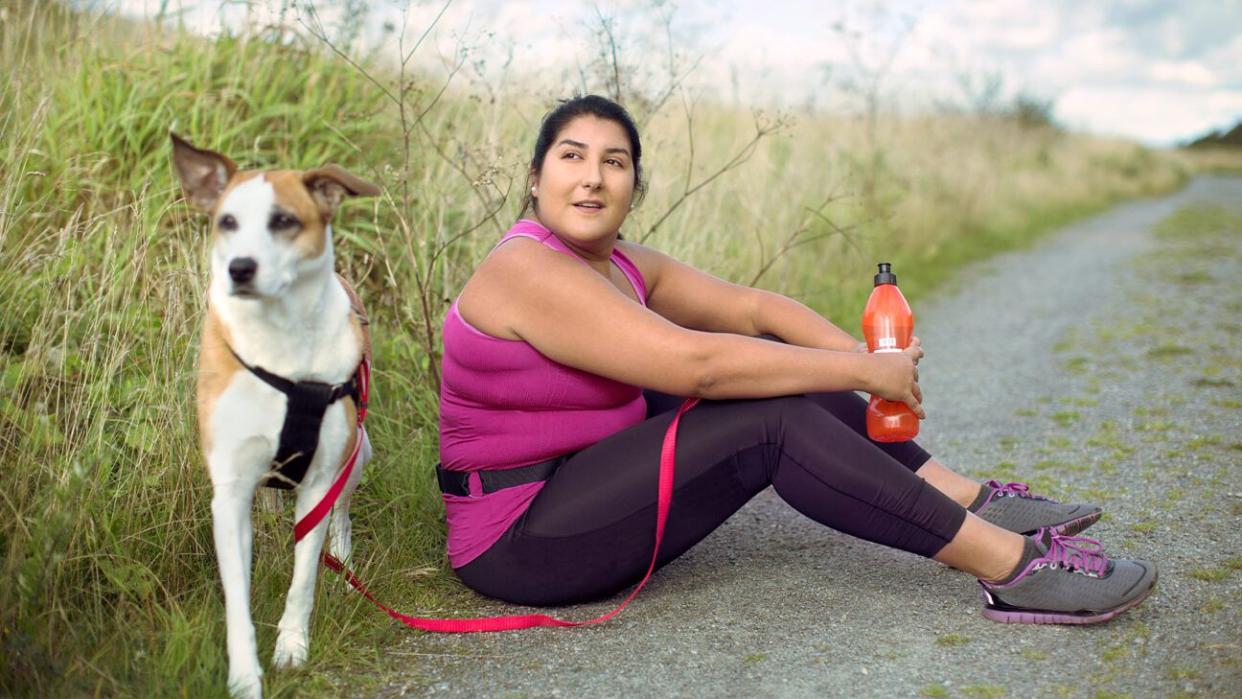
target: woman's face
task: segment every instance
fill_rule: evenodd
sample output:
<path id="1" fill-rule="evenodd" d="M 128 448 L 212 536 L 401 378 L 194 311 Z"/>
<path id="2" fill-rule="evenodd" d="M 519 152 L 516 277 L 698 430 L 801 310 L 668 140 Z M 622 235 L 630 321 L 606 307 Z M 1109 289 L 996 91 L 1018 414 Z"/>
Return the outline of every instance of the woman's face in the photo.
<path id="1" fill-rule="evenodd" d="M 540 222 L 567 242 L 588 248 L 599 242 L 611 242 L 629 211 L 634 193 L 635 174 L 629 138 L 620 124 L 585 114 L 570 121 L 556 137 L 544 158 L 540 172 L 531 177 L 537 202 L 536 214 Z"/>

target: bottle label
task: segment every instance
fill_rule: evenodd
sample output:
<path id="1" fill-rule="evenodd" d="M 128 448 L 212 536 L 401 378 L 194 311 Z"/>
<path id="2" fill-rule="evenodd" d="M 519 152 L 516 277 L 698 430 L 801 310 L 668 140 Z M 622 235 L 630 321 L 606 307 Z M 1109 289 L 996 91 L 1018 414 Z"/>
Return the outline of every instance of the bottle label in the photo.
<path id="1" fill-rule="evenodd" d="M 877 338 L 877 347 L 876 352 L 896 352 L 901 351 L 901 348 L 897 347 L 897 341 L 895 337 L 890 336 Z"/>
<path id="2" fill-rule="evenodd" d="M 903 350 L 893 347 L 883 348 L 876 349 L 873 353 L 899 353 Z"/>

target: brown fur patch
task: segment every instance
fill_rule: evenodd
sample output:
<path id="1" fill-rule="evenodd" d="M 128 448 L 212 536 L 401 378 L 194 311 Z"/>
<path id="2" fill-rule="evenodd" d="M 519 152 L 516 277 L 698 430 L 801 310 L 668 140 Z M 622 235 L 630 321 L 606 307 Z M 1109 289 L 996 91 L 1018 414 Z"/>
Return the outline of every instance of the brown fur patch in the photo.
<path id="1" fill-rule="evenodd" d="M 313 259 L 322 255 L 326 247 L 325 225 L 329 222 L 322 215 L 318 206 L 302 182 L 302 173 L 293 170 L 263 171 L 251 170 L 235 173 L 219 198 L 212 213 L 212 232 L 216 235 L 216 220 L 219 206 L 236 187 L 249 180 L 261 176 L 273 186 L 276 198 L 276 204 L 300 221 L 301 227 L 294 235 L 293 244 L 306 259 Z"/>
<path id="2" fill-rule="evenodd" d="M 362 349 L 362 355 L 365 361 L 371 361 L 371 339 L 369 327 L 369 318 L 360 299 L 352 287 L 345 278 L 338 274 L 337 279 L 349 298 L 352 312 L 350 323 L 356 338 Z"/>
<path id="3" fill-rule="evenodd" d="M 210 419 L 217 400 L 230 383 L 235 373 L 244 369 L 229 349 L 231 339 L 228 329 L 220 320 L 214 310 L 208 308 L 201 336 L 197 388 L 197 411 L 201 445 L 205 456 L 210 453 L 212 436 L 210 428 Z"/>
<path id="4" fill-rule="evenodd" d="M 301 173 L 296 171 L 282 170 L 265 173 L 265 178 L 274 188 L 276 195 L 276 203 L 298 219 L 301 223 L 301 228 L 296 234 L 293 241 L 295 247 L 308 259 L 314 259 L 323 254 L 326 246 L 325 226 L 329 220 L 321 214 L 320 209 L 303 183 Z"/>
<path id="5" fill-rule="evenodd" d="M 354 448 L 354 446 L 358 439 L 357 420 L 357 406 L 352 398 L 347 398 L 342 402 L 348 427 L 348 439 L 339 459 L 338 466 L 344 464 L 348 459 Z"/>

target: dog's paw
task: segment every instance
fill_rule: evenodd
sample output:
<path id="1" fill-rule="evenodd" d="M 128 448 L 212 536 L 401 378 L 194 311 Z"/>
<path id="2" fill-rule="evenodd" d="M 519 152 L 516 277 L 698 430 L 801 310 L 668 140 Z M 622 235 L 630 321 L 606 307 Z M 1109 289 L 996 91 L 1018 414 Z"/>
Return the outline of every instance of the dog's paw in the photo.
<path id="1" fill-rule="evenodd" d="M 308 637 L 306 632 L 288 629 L 280 629 L 273 657 L 273 665 L 278 668 L 294 668 L 302 666 L 308 657 Z"/>
<path id="2" fill-rule="evenodd" d="M 234 674 L 230 671 L 228 682 L 230 695 L 235 699 L 261 699 L 262 693 L 261 670 L 255 672 Z"/>

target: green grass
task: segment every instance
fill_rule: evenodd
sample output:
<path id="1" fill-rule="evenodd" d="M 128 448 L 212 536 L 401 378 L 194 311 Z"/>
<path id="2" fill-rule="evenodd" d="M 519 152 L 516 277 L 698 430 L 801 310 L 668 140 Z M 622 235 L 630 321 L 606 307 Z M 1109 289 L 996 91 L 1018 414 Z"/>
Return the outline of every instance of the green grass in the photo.
<path id="1" fill-rule="evenodd" d="M 1214 583 L 1222 582 L 1228 578 L 1231 571 L 1226 568 L 1202 568 L 1191 571 L 1191 577 L 1197 580 Z"/>
<path id="2" fill-rule="evenodd" d="M 1070 410 L 1062 410 L 1052 413 L 1051 418 L 1055 422 L 1061 427 L 1068 427 L 1077 422 L 1081 415 L 1078 411 Z"/>
<path id="3" fill-rule="evenodd" d="M 1198 678 L 1200 674 L 1199 670 L 1193 667 L 1181 666 L 1177 666 L 1168 669 L 1165 676 L 1172 681 L 1183 681 Z"/>
<path id="4" fill-rule="evenodd" d="M 376 388 L 367 424 L 377 451 L 354 501 L 355 566 L 378 596 L 412 613 L 469 615 L 477 603 L 446 567 L 441 504 L 431 476 L 438 449 L 437 328 L 448 302 L 517 211 L 531 124 L 550 103 L 522 85 L 504 85 L 490 102 L 465 84 L 440 93 L 445 75 L 409 74 L 407 98 L 424 119 L 406 143 L 390 93 L 395 77 L 378 63 L 359 58 L 379 79 L 379 87 L 305 36 L 275 28 L 206 40 L 150 25 L 105 20 L 31 0 L 7 4 L 0 31 L 0 285 L 0 550 L 4 551 L 0 609 L 0 695 L 221 696 L 225 675 L 223 611 L 210 531 L 210 490 L 194 431 L 194 371 L 207 271 L 204 225 L 181 201 L 169 166 L 168 129 L 230 156 L 246 167 L 311 167 L 333 160 L 385 186 L 386 196 L 348 206 L 337 218 L 338 268 L 358 286 L 373 319 Z M 857 227 L 847 242 L 820 221 L 808 233 L 825 237 L 779 259 L 760 283 L 800 298 L 853 331 L 878 258 L 890 258 L 914 305 L 963 263 L 1030 241 L 1044 231 L 1124 198 L 1169 190 L 1189 172 L 1178 159 L 1124 144 L 1017 126 L 1003 119 L 947 118 L 914 123 L 885 121 L 884 161 L 873 200 L 844 199 L 824 211 L 836 225 Z M 642 232 L 675 208 L 648 243 L 728 279 L 747 282 L 828 191 L 854 182 L 865 138 L 854 121 L 802 114 L 759 145 L 751 159 L 679 205 L 679 187 L 687 159 L 684 115 L 671 107 L 651 116 L 646 134 L 653 191 L 634 215 L 632 230 Z M 265 689 L 273 696 L 363 693 L 402 663 L 382 651 L 406 633 L 325 572 L 317 593 L 308 669 L 266 674 Z M 282 512 L 256 512 L 253 605 L 262 660 L 269 658 L 291 566 L 289 503 Z M 697 176 L 718 167 L 752 134 L 751 114 L 704 106 L 696 118 Z M 427 251 L 445 246 L 434 265 Z"/>
<path id="5" fill-rule="evenodd" d="M 1186 347 L 1172 343 L 1165 343 L 1147 350 L 1146 357 L 1154 359 L 1165 359 L 1179 357 L 1194 352 L 1191 348 Z"/>
<path id="6" fill-rule="evenodd" d="M 955 647 L 965 645 L 970 642 L 970 638 L 961 634 L 953 633 L 938 636 L 935 640 L 936 645 L 943 647 Z"/>
<path id="7" fill-rule="evenodd" d="M 978 684 L 976 685 L 964 686 L 961 690 L 963 695 L 972 699 L 999 699 L 1007 695 L 1007 691 L 1005 687 L 997 685 L 985 684 Z"/>
<path id="8" fill-rule="evenodd" d="M 1048 656 L 1047 652 L 1039 649 L 1031 648 L 1025 648 L 1020 651 L 1020 655 L 1025 659 L 1034 662 L 1038 662 L 1047 660 Z"/>

